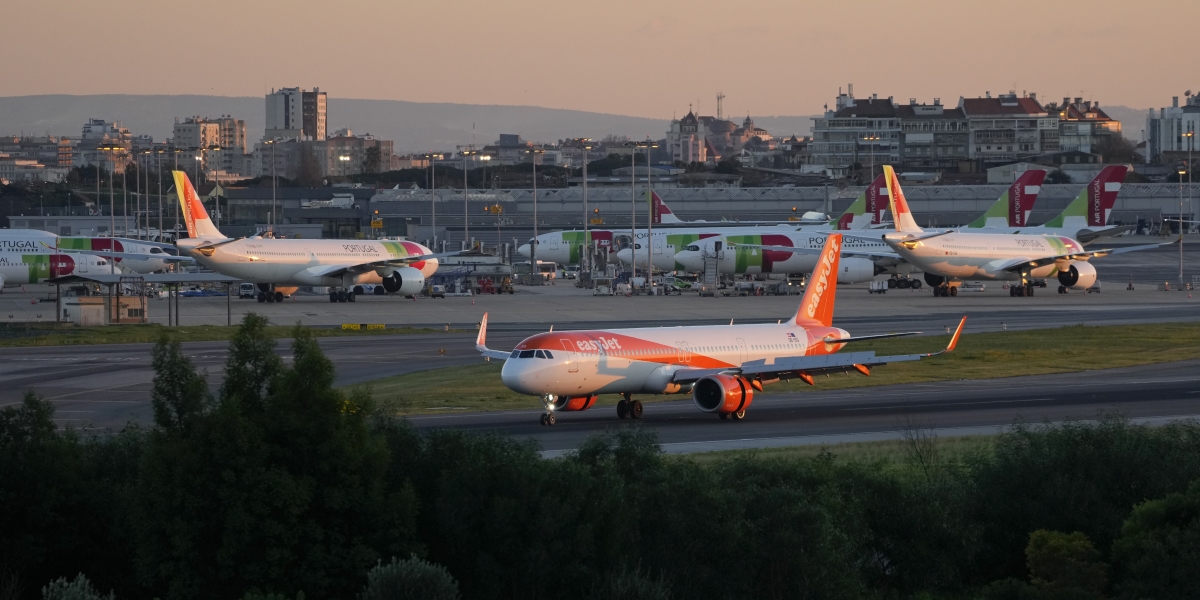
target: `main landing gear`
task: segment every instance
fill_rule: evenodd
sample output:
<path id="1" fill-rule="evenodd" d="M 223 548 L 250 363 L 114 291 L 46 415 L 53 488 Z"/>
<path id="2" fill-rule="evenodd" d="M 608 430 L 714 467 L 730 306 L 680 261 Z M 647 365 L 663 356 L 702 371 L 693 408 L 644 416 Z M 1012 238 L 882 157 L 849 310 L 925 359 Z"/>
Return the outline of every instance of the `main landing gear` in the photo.
<path id="1" fill-rule="evenodd" d="M 283 302 L 283 293 L 275 290 L 273 285 L 267 284 L 256 284 L 260 291 L 257 293 L 257 301 L 260 303 L 267 302 L 265 303 Z"/>
<path id="2" fill-rule="evenodd" d="M 741 410 L 733 413 L 719 413 L 719 418 L 722 420 L 726 420 L 731 419 L 736 420 L 740 420 L 744 419 L 746 414 L 746 409 Z"/>
<path id="3" fill-rule="evenodd" d="M 1010 286 L 1010 296 L 1018 297 L 1033 296 L 1034 292 L 1035 286 L 1028 284 L 1019 284 Z"/>
<path id="4" fill-rule="evenodd" d="M 958 295 L 958 287 L 949 285 L 944 283 L 933 287 L 933 295 L 936 297 L 952 297 Z"/>
<path id="5" fill-rule="evenodd" d="M 344 302 L 354 302 L 357 295 L 353 289 L 351 290 L 340 289 L 335 291 L 331 291 L 329 294 L 329 300 L 331 303 Z"/>
<path id="6" fill-rule="evenodd" d="M 637 400 L 633 400 L 630 393 L 622 393 L 623 399 L 618 402 L 617 409 L 617 414 L 620 419 L 624 419 L 628 418 L 635 419 L 641 419 L 643 414 L 643 406 L 641 402 Z"/>

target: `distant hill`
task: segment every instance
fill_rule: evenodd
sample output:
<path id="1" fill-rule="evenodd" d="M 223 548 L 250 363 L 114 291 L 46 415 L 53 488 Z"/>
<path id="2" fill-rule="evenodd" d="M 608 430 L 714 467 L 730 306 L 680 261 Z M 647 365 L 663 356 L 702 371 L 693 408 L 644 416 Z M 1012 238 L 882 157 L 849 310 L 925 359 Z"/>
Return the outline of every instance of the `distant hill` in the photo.
<path id="1" fill-rule="evenodd" d="M 467 143 L 487 144 L 497 139 L 500 133 L 516 133 L 532 141 L 550 142 L 569 137 L 600 138 L 609 134 L 643 139 L 648 135 L 658 140 L 666 134 L 670 120 L 528 106 L 506 106 L 349 99 L 332 97 L 329 101 L 329 132 L 348 127 L 358 134 L 368 133 L 395 141 L 397 153 L 443 150 Z M 170 136 L 174 120 L 196 115 L 212 117 L 228 114 L 246 121 L 251 141 L 261 138 L 265 119 L 264 99 L 259 97 L 136 95 L 44 95 L 36 96 L 0 97 L 0 134 L 47 134 L 77 136 L 86 119 L 97 118 L 120 121 L 136 134 L 148 134 L 160 141 Z M 811 124 L 810 116 L 754 117 L 756 124 L 780 135 L 808 134 Z"/>

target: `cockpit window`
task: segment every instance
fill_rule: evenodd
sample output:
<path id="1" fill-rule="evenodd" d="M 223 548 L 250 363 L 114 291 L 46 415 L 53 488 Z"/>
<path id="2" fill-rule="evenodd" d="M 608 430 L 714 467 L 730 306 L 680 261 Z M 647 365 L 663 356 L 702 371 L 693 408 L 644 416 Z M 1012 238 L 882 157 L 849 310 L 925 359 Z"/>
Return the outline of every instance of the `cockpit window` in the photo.
<path id="1" fill-rule="evenodd" d="M 535 356 L 538 358 L 546 358 L 546 356 L 543 350 L 537 350 Z"/>
<path id="2" fill-rule="evenodd" d="M 550 350 L 545 350 L 544 353 L 546 358 L 549 359 L 554 359 L 553 355 Z"/>
<path id="3" fill-rule="evenodd" d="M 152 247 L 149 252 L 152 254 L 164 253 L 162 249 L 157 247 Z"/>
<path id="4" fill-rule="evenodd" d="M 519 350 L 513 350 L 509 358 L 514 359 L 519 358 L 520 352 Z"/>
<path id="5" fill-rule="evenodd" d="M 525 350 L 520 352 L 519 358 L 532 358 L 536 355 L 534 350 Z"/>
<path id="6" fill-rule="evenodd" d="M 700 247 L 697 245 L 693 244 L 686 247 L 687 252 L 688 251 L 699 251 Z"/>

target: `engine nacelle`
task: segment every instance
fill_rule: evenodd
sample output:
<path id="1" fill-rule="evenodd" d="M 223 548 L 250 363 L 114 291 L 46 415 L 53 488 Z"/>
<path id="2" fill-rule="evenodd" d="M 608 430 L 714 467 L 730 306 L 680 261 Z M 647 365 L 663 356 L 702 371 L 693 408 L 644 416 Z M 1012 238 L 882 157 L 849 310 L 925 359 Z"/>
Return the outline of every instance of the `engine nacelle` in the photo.
<path id="1" fill-rule="evenodd" d="M 559 396 L 553 401 L 552 405 L 553 411 L 582 411 L 591 408 L 595 403 L 598 397 L 597 395 L 592 395 L 588 396 Z"/>
<path id="2" fill-rule="evenodd" d="M 749 381 L 742 377 L 729 375 L 718 374 L 705 377 L 696 381 L 692 390 L 693 401 L 702 412 L 730 414 L 744 410 L 752 403 L 754 389 Z"/>
<path id="3" fill-rule="evenodd" d="M 1094 267 L 1088 261 L 1073 261 L 1068 268 L 1060 270 L 1057 276 L 1059 283 L 1069 288 L 1086 289 L 1092 287 L 1097 280 L 1097 273 Z"/>
<path id="4" fill-rule="evenodd" d="M 874 276 L 884 271 L 877 267 L 874 262 L 867 259 L 850 257 L 841 259 L 838 272 L 838 283 L 843 284 L 849 284 L 865 282 L 872 280 Z"/>
<path id="5" fill-rule="evenodd" d="M 385 290 L 392 293 L 399 293 L 405 296 L 415 295 L 423 289 L 425 284 L 425 278 L 421 271 L 412 267 L 401 267 L 393 270 L 390 274 L 386 275 L 381 274 L 382 278 L 382 284 Z"/>
<path id="6" fill-rule="evenodd" d="M 925 283 L 931 287 L 938 287 L 946 281 L 945 277 L 933 274 L 927 272 L 923 275 Z"/>

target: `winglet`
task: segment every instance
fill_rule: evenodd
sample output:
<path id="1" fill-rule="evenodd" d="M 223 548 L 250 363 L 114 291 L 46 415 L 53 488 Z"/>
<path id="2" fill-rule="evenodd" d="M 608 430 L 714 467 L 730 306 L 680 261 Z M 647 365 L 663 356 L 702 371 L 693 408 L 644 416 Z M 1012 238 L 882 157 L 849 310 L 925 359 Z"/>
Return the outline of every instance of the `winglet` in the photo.
<path id="1" fill-rule="evenodd" d="M 965 315 L 961 321 L 944 352 L 952 352 L 956 347 L 959 340 L 967 318 Z"/>
<path id="2" fill-rule="evenodd" d="M 486 333 L 487 329 L 488 313 L 485 312 L 482 318 L 479 331 L 476 342 L 476 349 L 482 352 L 487 350 L 486 343 Z"/>

